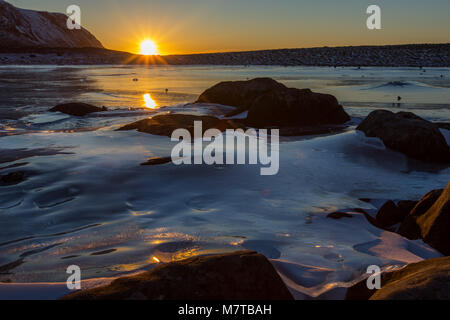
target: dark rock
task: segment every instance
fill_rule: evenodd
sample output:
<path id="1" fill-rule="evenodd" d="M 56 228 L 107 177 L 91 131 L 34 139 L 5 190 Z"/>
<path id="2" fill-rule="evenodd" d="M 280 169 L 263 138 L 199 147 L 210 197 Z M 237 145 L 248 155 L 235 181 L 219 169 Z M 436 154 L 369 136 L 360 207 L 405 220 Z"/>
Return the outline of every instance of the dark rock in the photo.
<path id="1" fill-rule="evenodd" d="M 166 114 L 164 115 L 158 115 L 148 119 L 144 119 L 124 126 L 118 129 L 118 131 L 133 130 L 137 129 L 138 131 L 157 135 L 167 136 L 171 136 L 174 130 L 182 128 L 187 129 L 193 136 L 194 132 L 194 121 L 202 121 L 202 133 L 209 129 L 214 128 L 224 131 L 228 129 L 246 128 L 237 121 L 220 119 L 210 116 L 203 116 L 180 114 Z"/>
<path id="2" fill-rule="evenodd" d="M 247 81 L 232 81 L 222 82 L 213 86 L 201 94 L 196 103 L 214 103 L 236 107 L 240 110 L 248 110 L 252 105 L 254 100 L 261 95 L 269 91 L 285 90 L 287 87 L 280 83 L 270 78 L 258 78 Z"/>
<path id="3" fill-rule="evenodd" d="M 446 122 L 435 122 L 433 123 L 439 127 L 439 128 L 443 129 L 450 130 L 450 123 Z"/>
<path id="4" fill-rule="evenodd" d="M 203 92 L 195 103 L 215 103 L 237 107 L 235 112 L 230 113 L 231 116 L 248 109 L 248 115 L 246 121 L 247 125 L 260 128 L 267 127 L 275 127 L 286 128 L 282 135 L 297 135 L 296 127 L 301 126 L 334 125 L 342 124 L 351 119 L 333 95 L 314 93 L 308 89 L 302 89 L 288 88 L 282 84 L 270 78 L 257 78 L 246 81 L 222 82 Z M 333 128 L 329 126 L 324 128 L 318 133 L 330 133 L 343 128 Z M 310 134 L 302 131 L 300 135 Z"/>
<path id="5" fill-rule="evenodd" d="M 350 214 L 343 212 L 334 212 L 327 215 L 328 218 L 336 219 L 340 219 L 346 217 L 346 218 L 350 218 L 354 217 Z"/>
<path id="6" fill-rule="evenodd" d="M 386 110 L 377 110 L 370 113 L 368 117 L 357 127 L 357 130 L 363 131 L 368 137 L 378 137 L 384 142 L 385 146 L 394 150 L 401 152 L 410 157 L 425 161 L 443 163 L 450 163 L 450 149 L 444 137 L 436 125 L 421 118 L 410 112 L 399 112 L 395 114 Z"/>
<path id="7" fill-rule="evenodd" d="M 49 110 L 51 112 L 60 112 L 71 115 L 76 116 L 84 116 L 91 113 L 106 111 L 107 109 L 104 107 L 102 108 L 94 106 L 89 104 L 81 103 L 68 103 L 66 104 L 61 104 L 56 106 Z"/>
<path id="8" fill-rule="evenodd" d="M 297 136 L 316 135 L 333 134 L 342 132 L 349 126 L 343 125 L 320 125 L 318 126 L 284 127 L 279 127 L 279 132 L 280 136 Z"/>
<path id="9" fill-rule="evenodd" d="M 400 200 L 402 201 L 398 201 L 397 205 L 399 208 L 405 212 L 405 217 L 410 214 L 410 213 L 416 205 L 417 205 L 418 201 L 406 200 Z"/>
<path id="10" fill-rule="evenodd" d="M 308 89 L 302 89 L 288 88 L 290 89 L 273 90 L 265 93 L 257 97 L 253 102 L 249 110 L 246 122 L 247 125 L 259 128 L 273 126 L 281 127 L 321 125 L 330 124 L 343 124 L 351 119 L 334 96 L 326 94 L 315 93 Z"/>
<path id="11" fill-rule="evenodd" d="M 293 300 L 292 296 L 270 262 L 264 256 L 253 251 L 241 251 L 219 255 L 196 257 L 181 261 L 163 264 L 147 272 L 135 276 L 119 278 L 107 286 L 80 291 L 62 298 L 66 300 L 123 300 L 127 299 L 156 300 Z"/>
<path id="12" fill-rule="evenodd" d="M 432 206 L 423 214 L 416 218 L 416 221 L 420 229 L 421 238 L 428 244 L 445 255 L 450 255 L 450 182 L 446 188 Z"/>
<path id="13" fill-rule="evenodd" d="M 420 229 L 416 221 L 418 217 L 419 217 L 426 213 L 441 195 L 444 189 L 437 189 L 429 192 L 419 201 L 406 217 L 400 226 L 398 233 L 403 236 L 409 239 L 414 240 L 419 239 L 421 235 L 420 233 Z"/>
<path id="14" fill-rule="evenodd" d="M 391 200 L 389 200 L 381 207 L 376 216 L 376 219 L 380 226 L 387 228 L 398 223 L 402 222 L 408 213 L 401 209 Z"/>
<path id="15" fill-rule="evenodd" d="M 149 159 L 145 162 L 140 165 L 146 166 L 149 165 L 159 165 L 168 163 L 172 162 L 172 158 L 170 157 L 155 157 Z"/>
<path id="16" fill-rule="evenodd" d="M 422 261 L 418 263 L 411 264 L 400 270 L 382 274 L 381 279 L 381 290 L 368 290 L 366 283 L 366 279 L 354 285 L 347 290 L 346 300 L 441 300 L 450 300 L 450 257 L 443 257 Z"/>
<path id="17" fill-rule="evenodd" d="M 6 175 L 1 176 L 1 179 L 3 183 L 8 184 L 17 184 L 23 181 L 25 176 L 25 173 L 22 171 L 18 171 L 16 172 L 12 172 Z"/>

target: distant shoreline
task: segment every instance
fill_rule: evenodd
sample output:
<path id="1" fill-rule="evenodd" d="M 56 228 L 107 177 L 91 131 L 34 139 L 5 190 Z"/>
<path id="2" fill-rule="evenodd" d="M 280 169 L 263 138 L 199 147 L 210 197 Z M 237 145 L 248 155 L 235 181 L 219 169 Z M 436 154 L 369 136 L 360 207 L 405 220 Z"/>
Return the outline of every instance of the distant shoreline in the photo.
<path id="1" fill-rule="evenodd" d="M 157 56 L 144 56 L 130 53 L 99 48 L 0 48 L 0 65 L 120 65 L 124 64 L 137 65 L 188 65 L 271 66 L 314 66 L 347 67 L 450 67 L 450 43 L 444 44 L 422 44 L 371 46 L 323 47 L 315 48 L 293 49 L 281 49 L 237 52 L 209 53 Z"/>

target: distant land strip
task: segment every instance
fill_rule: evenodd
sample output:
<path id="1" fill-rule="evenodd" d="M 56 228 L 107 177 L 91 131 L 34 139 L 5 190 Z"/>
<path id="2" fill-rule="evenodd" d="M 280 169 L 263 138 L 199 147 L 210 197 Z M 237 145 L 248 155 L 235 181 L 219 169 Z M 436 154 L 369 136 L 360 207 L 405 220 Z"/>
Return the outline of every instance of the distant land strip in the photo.
<path id="1" fill-rule="evenodd" d="M 368 66 L 391 67 L 450 67 L 450 43 L 444 44 L 416 44 L 402 45 L 368 46 L 325 47 L 296 49 L 284 49 L 238 52 L 211 53 L 156 56 L 144 56 L 130 53 L 99 48 L 14 48 L 0 47 L 0 65 L 42 65 L 46 64 L 55 65 L 97 65 L 138 64 L 161 65 L 191 65 L 268 66 L 332 66 L 361 67 Z"/>

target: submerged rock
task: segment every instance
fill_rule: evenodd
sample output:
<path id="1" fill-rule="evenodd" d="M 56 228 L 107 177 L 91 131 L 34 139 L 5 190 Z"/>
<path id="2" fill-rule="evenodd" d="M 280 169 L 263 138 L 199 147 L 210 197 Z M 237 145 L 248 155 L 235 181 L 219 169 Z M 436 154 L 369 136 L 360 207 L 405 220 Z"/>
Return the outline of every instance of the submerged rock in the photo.
<path id="1" fill-rule="evenodd" d="M 100 108 L 89 104 L 81 103 L 68 103 L 66 104 L 61 104 L 56 106 L 49 110 L 51 112 L 60 112 L 71 115 L 76 116 L 84 116 L 88 114 L 98 112 L 107 111 L 107 108 L 105 107 Z"/>
<path id="2" fill-rule="evenodd" d="M 450 163 L 450 149 L 444 137 L 436 125 L 421 118 L 410 112 L 399 112 L 395 114 L 386 110 L 377 110 L 370 113 L 368 117 L 357 127 L 357 130 L 363 131 L 368 137 L 378 137 L 384 142 L 385 146 L 394 150 L 401 152 L 410 157 L 425 161 L 443 163 Z"/>
<path id="3" fill-rule="evenodd" d="M 264 256 L 253 251 L 240 251 L 220 255 L 196 257 L 181 261 L 163 264 L 147 272 L 135 276 L 119 278 L 106 286 L 77 292 L 62 298 L 68 300 L 123 300 L 127 299 L 142 300 L 293 300 L 292 296 L 272 265 Z"/>
<path id="4" fill-rule="evenodd" d="M 239 113 L 248 109 L 248 114 L 245 122 L 247 125 L 259 128 L 270 127 L 290 128 L 287 135 L 294 135 L 296 131 L 291 128 L 305 126 L 330 125 L 343 124 L 351 119 L 334 96 L 326 94 L 315 93 L 308 89 L 302 89 L 288 88 L 282 84 L 270 78 L 257 78 L 247 81 L 222 82 L 205 91 L 198 99 L 196 103 L 215 103 L 237 107 Z"/>
<path id="5" fill-rule="evenodd" d="M 244 128 L 245 127 L 241 124 L 232 120 L 225 120 L 210 116 L 202 116 L 182 114 L 166 114 L 164 115 L 158 115 L 151 118 L 141 120 L 124 126 L 118 129 L 118 131 L 135 130 L 142 132 L 158 135 L 167 136 L 171 136 L 174 130 L 182 128 L 188 130 L 193 136 L 194 132 L 194 121 L 202 121 L 202 134 L 207 130 L 213 128 L 219 129 L 221 131 L 228 129 Z"/>
<path id="6" fill-rule="evenodd" d="M 440 300 L 450 300 L 450 257 L 443 257 L 422 261 L 418 263 L 411 264 L 400 270 L 382 274 L 381 279 L 381 290 L 368 290 L 366 283 L 366 279 L 354 285 L 347 290 L 346 299 L 349 300 Z"/>

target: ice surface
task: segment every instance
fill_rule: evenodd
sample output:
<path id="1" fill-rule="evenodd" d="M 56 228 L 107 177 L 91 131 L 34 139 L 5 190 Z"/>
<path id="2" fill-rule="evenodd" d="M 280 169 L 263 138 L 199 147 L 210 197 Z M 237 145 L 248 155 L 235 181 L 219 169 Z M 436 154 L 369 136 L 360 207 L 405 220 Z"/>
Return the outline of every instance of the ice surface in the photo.
<path id="1" fill-rule="evenodd" d="M 350 209 L 363 208 L 372 213 L 385 199 L 418 199 L 431 189 L 444 187 L 450 180 L 450 169 L 424 164 L 387 149 L 379 139 L 366 137 L 352 128 L 341 134 L 321 136 L 283 138 L 280 147 L 280 172 L 274 176 L 260 176 L 260 165 L 181 165 L 139 166 L 148 158 L 169 156 L 174 143 L 168 138 L 130 131 L 114 131 L 119 125 L 160 113 L 171 112 L 200 113 L 223 116 L 231 107 L 215 105 L 190 105 L 196 95 L 217 81 L 257 76 L 273 76 L 291 86 L 312 87 L 317 91 L 338 93 L 348 97 L 354 105 L 346 108 L 353 116 L 366 115 L 378 103 L 389 106 L 382 96 L 398 94 L 394 88 L 382 89 L 381 85 L 396 81 L 408 81 L 400 90 L 418 87 L 416 70 L 369 69 L 361 71 L 375 79 L 361 81 L 358 70 L 339 69 L 330 77 L 330 68 L 247 68 L 171 67 L 150 69 L 133 67 L 65 68 L 0 68 L 2 83 L 16 78 L 22 81 L 8 82 L 9 93 L 0 88 L 1 108 L 25 111 L 29 114 L 18 120 L 1 120 L 0 152 L 2 156 L 21 155 L 15 160 L 11 159 L 1 167 L 24 162 L 20 168 L 0 169 L 0 174 L 18 170 L 24 171 L 26 179 L 20 185 L 0 186 L 0 267 L 23 258 L 22 263 L 0 276 L 1 281 L 36 283 L 37 291 L 29 290 L 29 285 L 0 284 L 0 297 L 10 290 L 23 290 L 32 295 L 40 290 L 46 298 L 64 293 L 63 284 L 67 277 L 65 270 L 70 263 L 81 266 L 84 280 L 112 277 L 148 269 L 155 265 L 154 257 L 163 262 L 199 255 L 244 249 L 256 250 L 268 256 L 297 298 L 343 297 L 344 289 L 363 277 L 368 266 L 374 263 L 387 270 L 440 255 L 421 241 L 411 241 L 371 226 L 362 215 Z M 427 100 L 418 112 L 427 119 L 449 121 L 446 81 L 436 82 L 438 75 L 449 70 L 428 70 L 423 93 Z M 112 107 L 110 111 L 81 118 L 46 112 L 54 104 L 75 100 Z M 170 106 L 148 111 L 138 102 L 147 90 L 154 90 Z M 327 213 L 349 208 L 353 218 L 327 219 Z M 360 198 L 376 199 L 371 203 L 361 202 Z M 35 150 L 59 150 L 36 154 Z M 139 85 L 130 80 L 134 77 L 140 77 Z M 112 104 L 102 103 L 103 95 Z M 168 97 L 161 90 L 170 88 Z M 448 141 L 448 130 L 441 129 Z"/>

